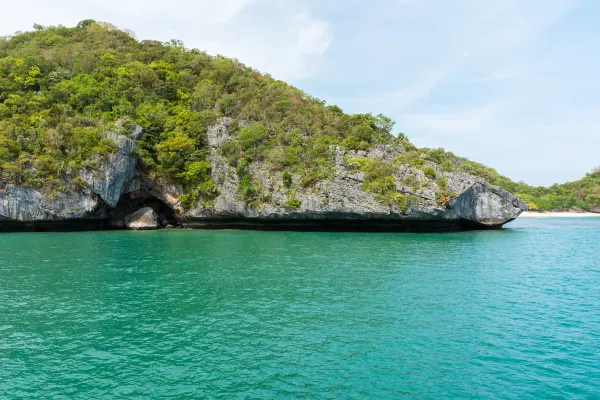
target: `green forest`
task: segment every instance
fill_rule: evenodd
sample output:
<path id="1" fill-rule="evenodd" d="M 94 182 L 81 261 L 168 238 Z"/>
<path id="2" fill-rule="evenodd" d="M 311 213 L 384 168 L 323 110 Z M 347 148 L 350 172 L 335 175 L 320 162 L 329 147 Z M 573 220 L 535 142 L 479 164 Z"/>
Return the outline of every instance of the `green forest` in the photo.
<path id="1" fill-rule="evenodd" d="M 395 121 L 380 114 L 346 114 L 340 109 L 232 59 L 186 48 L 180 41 L 161 42 L 135 39 L 133 34 L 106 23 L 84 20 L 74 27 L 34 25 L 34 30 L 0 38 L 0 182 L 55 191 L 65 190 L 66 185 L 81 184 L 74 176 L 79 168 L 93 168 L 116 148 L 107 137 L 107 132 L 139 125 L 146 131 L 136 148 L 142 168 L 151 176 L 160 176 L 183 185 L 188 193 L 182 201 L 189 203 L 216 195 L 208 161 L 207 128 L 223 117 L 233 118 L 232 131 L 238 138 L 219 149 L 237 169 L 245 199 L 253 202 L 260 194 L 246 173 L 249 163 L 262 160 L 284 174 L 284 180 L 291 185 L 291 173 L 303 175 L 299 185 L 307 187 L 332 175 L 333 147 L 368 150 L 381 143 L 401 144 L 406 152 L 394 160 L 395 165 L 410 164 L 431 175 L 424 161 L 436 162 L 442 171 L 471 173 L 520 196 L 532 209 L 547 210 L 577 207 L 586 210 L 600 209 L 600 171 L 591 172 L 579 181 L 543 188 L 515 182 L 499 174 L 493 169 L 439 149 L 416 148 L 403 133 L 394 132 Z M 386 202 L 392 191 L 389 180 L 391 167 L 359 160 L 356 166 L 365 172 L 367 188 Z"/>

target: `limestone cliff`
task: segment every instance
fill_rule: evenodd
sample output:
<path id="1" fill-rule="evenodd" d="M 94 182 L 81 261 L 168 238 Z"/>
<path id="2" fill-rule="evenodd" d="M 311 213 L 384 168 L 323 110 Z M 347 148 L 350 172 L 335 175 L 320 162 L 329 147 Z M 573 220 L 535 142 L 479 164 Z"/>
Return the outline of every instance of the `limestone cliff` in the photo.
<path id="1" fill-rule="evenodd" d="M 400 165 L 393 172 L 396 197 L 407 201 L 392 203 L 383 201 L 374 193 L 365 190 L 365 173 L 356 169 L 351 160 L 366 159 L 390 162 L 405 151 L 400 145 L 379 145 L 370 151 L 346 151 L 339 147 L 332 148 L 332 173 L 330 177 L 307 187 L 286 185 L 283 174 L 260 162 L 255 162 L 248 166 L 248 174 L 261 190 L 261 200 L 249 203 L 240 196 L 240 175 L 219 149 L 226 143 L 237 139 L 230 132 L 231 119 L 225 118 L 208 129 L 209 157 L 212 178 L 216 184 L 216 196 L 209 201 L 201 198 L 190 207 L 184 209 L 180 200 L 185 191 L 182 186 L 157 177 L 149 178 L 138 167 L 133 153 L 135 142 L 143 134 L 138 126 L 127 135 L 119 132 L 108 135 L 116 144 L 116 151 L 108 156 L 98 169 L 79 171 L 79 177 L 86 183 L 63 193 L 51 195 L 39 190 L 0 184 L 0 230 L 71 228 L 91 229 L 127 227 L 136 212 L 142 209 L 149 215 L 148 207 L 155 211 L 157 226 L 175 226 L 212 228 L 229 227 L 267 229 L 319 229 L 419 231 L 497 228 L 514 219 L 527 207 L 524 202 L 505 191 L 469 174 L 442 172 L 435 163 L 426 162 L 433 174 L 426 175 L 423 170 L 410 165 Z M 440 199 L 441 181 L 445 192 L 453 195 Z M 297 183 L 302 176 L 294 175 L 287 178 Z"/>
<path id="2" fill-rule="evenodd" d="M 241 226 L 280 225 L 299 228 L 303 223 L 319 228 L 361 228 L 391 230 L 418 230 L 419 226 L 425 230 L 498 227 L 516 218 L 527 206 L 520 200 L 502 189 L 492 186 L 472 175 L 441 172 L 434 163 L 430 163 L 437 175 L 445 179 L 448 191 L 457 197 L 440 206 L 437 194 L 440 189 L 434 180 L 427 177 L 422 170 L 403 164 L 394 175 L 397 193 L 410 196 L 416 201 L 404 208 L 382 203 L 372 194 L 364 191 L 365 173 L 353 171 L 346 161 L 359 157 L 389 161 L 404 151 L 401 146 L 379 145 L 370 152 L 358 151 L 346 151 L 336 146 L 334 153 L 334 174 L 329 181 L 319 182 L 311 188 L 286 189 L 281 173 L 271 171 L 267 165 L 257 162 L 249 167 L 254 180 L 258 181 L 268 200 L 256 207 L 250 207 L 241 200 L 239 194 L 239 179 L 235 170 L 220 153 L 219 149 L 225 142 L 236 139 L 228 133 L 229 119 L 224 119 L 221 123 L 208 130 L 208 138 L 211 149 L 210 158 L 213 178 L 217 184 L 219 194 L 212 207 L 195 207 L 189 210 L 179 209 L 183 223 L 192 226 L 203 226 L 218 225 L 222 220 L 231 219 Z M 294 210 L 288 206 L 293 198 L 298 206 Z M 411 178 L 414 183 L 412 187 L 405 184 Z M 178 208 L 178 203 L 171 203 L 171 207 Z M 293 180 L 299 180 L 301 176 L 294 176 Z"/>

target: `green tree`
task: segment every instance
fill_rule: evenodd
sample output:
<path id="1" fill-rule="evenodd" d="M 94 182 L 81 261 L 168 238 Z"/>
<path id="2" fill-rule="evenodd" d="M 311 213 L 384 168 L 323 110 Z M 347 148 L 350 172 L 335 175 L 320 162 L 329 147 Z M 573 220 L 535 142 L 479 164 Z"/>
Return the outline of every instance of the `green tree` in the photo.
<path id="1" fill-rule="evenodd" d="M 268 131 L 265 126 L 259 123 L 255 123 L 241 129 L 238 135 L 238 139 L 241 145 L 242 149 L 255 158 L 259 156 L 261 152 L 261 147 L 265 142 L 268 138 Z"/>
<path id="2" fill-rule="evenodd" d="M 185 170 L 186 162 L 188 158 L 194 151 L 194 143 L 192 139 L 184 136 L 176 136 L 167 140 L 163 141 L 156 146 L 157 157 L 163 169 L 168 172 L 176 175 Z"/>

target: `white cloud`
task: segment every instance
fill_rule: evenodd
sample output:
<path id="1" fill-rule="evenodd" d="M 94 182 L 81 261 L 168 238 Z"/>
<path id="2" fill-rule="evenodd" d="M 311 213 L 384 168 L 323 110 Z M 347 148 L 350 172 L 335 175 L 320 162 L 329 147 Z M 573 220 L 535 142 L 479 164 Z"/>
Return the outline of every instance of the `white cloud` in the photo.
<path id="1" fill-rule="evenodd" d="M 264 12 L 259 3 L 253 12 L 241 13 L 217 30 L 198 28 L 203 34 L 195 37 L 191 29 L 185 28 L 177 32 L 177 37 L 190 37 L 186 42 L 187 46 L 205 49 L 212 53 L 217 53 L 236 58 L 250 66 L 271 74 L 278 79 L 294 82 L 310 76 L 316 69 L 315 64 L 320 56 L 326 52 L 332 40 L 329 23 L 317 19 L 302 10 L 286 5 L 269 4 L 269 12 Z"/>
<path id="2" fill-rule="evenodd" d="M 272 74 L 275 78 L 293 81 L 308 77 L 313 72 L 317 58 L 327 51 L 332 39 L 329 23 L 314 17 L 297 1 L 279 2 L 272 0 L 172 0 L 167 2 L 162 0 L 59 0 L 52 2 L 41 0 L 23 0 L 3 6 L 3 13 L 0 17 L 0 26 L 6 35 L 15 31 L 31 29 L 33 24 L 74 26 L 78 21 L 88 18 L 109 22 L 122 28 L 134 31 L 139 39 L 152 39 L 165 41 L 173 38 L 183 40 L 187 47 L 195 47 L 213 54 L 217 53 L 236 58 L 253 67 Z"/>
<path id="3" fill-rule="evenodd" d="M 306 54 L 320 54 L 326 51 L 330 43 L 331 39 L 329 32 L 329 25 L 325 22 L 312 19 L 304 14 L 300 13 L 295 16 L 293 23 L 299 28 L 296 32 L 296 40 L 295 45 L 297 45 L 299 50 Z"/>

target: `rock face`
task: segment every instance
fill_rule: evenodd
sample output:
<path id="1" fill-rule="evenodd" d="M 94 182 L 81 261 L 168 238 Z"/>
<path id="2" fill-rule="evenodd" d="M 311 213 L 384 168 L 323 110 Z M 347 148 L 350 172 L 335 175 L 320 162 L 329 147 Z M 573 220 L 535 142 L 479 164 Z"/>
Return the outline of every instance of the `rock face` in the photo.
<path id="1" fill-rule="evenodd" d="M 13 185 L 6 185 L 0 182 L 0 221 L 0 230 L 87 229 L 102 229 L 106 227 L 106 221 L 108 217 L 108 210 L 117 204 L 126 184 L 134 175 L 137 161 L 133 155 L 134 141 L 126 136 L 116 133 L 108 133 L 108 138 L 114 140 L 116 147 L 115 153 L 109 154 L 96 171 L 87 170 L 79 171 L 78 176 L 83 179 L 85 185 L 69 185 L 68 179 L 65 183 L 69 188 L 66 192 L 54 194 L 31 188 L 23 188 Z M 140 138 L 143 132 L 139 126 L 135 126 L 131 134 L 134 138 Z"/>
<path id="2" fill-rule="evenodd" d="M 59 194 L 52 196 L 45 195 L 36 189 L 22 188 L 11 185 L 7 185 L 5 188 L 0 190 L 0 218 L 29 222 L 39 220 L 51 220 L 89 218 L 101 218 L 102 214 L 99 209 L 101 201 L 91 191 L 83 189 Z"/>
<path id="3" fill-rule="evenodd" d="M 115 207 L 119 200 L 124 187 L 133 177 L 135 173 L 136 164 L 136 160 L 133 156 L 134 146 L 134 141 L 122 135 L 112 133 L 107 136 L 117 144 L 117 151 L 109 155 L 100 168 L 96 171 L 84 170 L 80 172 L 80 176 L 90 188 L 95 193 L 110 207 Z M 141 137 L 137 125 L 134 133 L 135 137 Z"/>
<path id="4" fill-rule="evenodd" d="M 509 193 L 497 187 L 492 186 L 484 182 L 477 182 L 460 195 L 453 203 L 452 210 L 457 217 L 475 224 L 479 224 L 487 226 L 494 226 L 501 225 L 517 217 L 523 211 L 527 209 L 527 205 L 521 200 L 513 196 Z"/>
<path id="5" fill-rule="evenodd" d="M 225 118 L 208 129 L 209 157 L 212 178 L 216 184 L 217 198 L 201 199 L 190 208 L 183 208 L 179 200 L 185 192 L 181 186 L 158 178 L 150 179 L 136 169 L 136 160 L 133 154 L 135 142 L 144 132 L 137 126 L 126 136 L 118 131 L 109 135 L 118 148 L 94 171 L 86 170 L 78 172 L 86 187 L 73 187 L 66 193 L 50 196 L 41 191 L 0 184 L 0 230 L 16 230 L 20 225 L 53 228 L 52 223 L 76 224 L 80 221 L 97 221 L 98 227 L 117 229 L 153 229 L 167 225 L 208 228 L 231 227 L 235 228 L 276 229 L 427 231 L 497 228 L 519 216 L 527 207 L 524 202 L 503 190 L 469 174 L 444 172 L 435 164 L 425 160 L 425 166 L 436 173 L 434 179 L 415 166 L 398 165 L 393 174 L 396 196 L 412 198 L 411 204 L 386 204 L 364 190 L 365 176 L 348 162 L 356 157 L 390 162 L 405 151 L 401 145 L 378 145 L 370 151 L 346 151 L 338 147 L 332 148 L 331 177 L 305 188 L 297 184 L 290 188 L 284 184 L 282 173 L 275 171 L 264 163 L 256 162 L 247 167 L 253 182 L 261 191 L 261 200 L 250 205 L 242 199 L 237 171 L 221 153 L 220 146 L 236 138 L 228 132 L 232 120 Z M 444 190 L 454 195 L 445 202 L 439 199 L 441 177 L 445 183 Z M 293 182 L 299 182 L 302 176 L 292 176 Z"/>
<path id="6" fill-rule="evenodd" d="M 358 157 L 367 157 L 375 160 L 392 161 L 395 156 L 403 153 L 403 148 L 390 145 L 379 145 L 369 152 L 359 151 L 345 151 L 339 147 L 334 149 L 334 172 L 331 180 L 317 183 L 312 189 L 290 191 L 286 189 L 280 173 L 274 173 L 265 165 L 257 163 L 250 166 L 252 176 L 269 200 L 256 207 L 249 207 L 241 199 L 236 171 L 219 152 L 219 148 L 228 141 L 236 139 L 228 134 L 229 119 L 225 119 L 208 131 L 212 177 L 217 184 L 219 194 L 211 208 L 200 206 L 187 210 L 179 209 L 184 225 L 192 227 L 263 227 L 275 229 L 300 229 L 304 226 L 309 229 L 428 230 L 448 230 L 496 228 L 518 217 L 527 207 L 525 203 L 505 191 L 469 174 L 443 172 L 433 163 L 425 162 L 436 171 L 436 176 L 445 178 L 448 192 L 454 193 L 458 196 L 442 205 L 438 204 L 437 193 L 440 189 L 435 180 L 427 177 L 422 170 L 408 165 L 401 165 L 394 177 L 397 193 L 414 197 L 419 201 L 406 209 L 384 204 L 363 190 L 364 174 L 350 169 L 345 160 Z M 300 205 L 294 209 L 287 207 L 290 199 L 296 199 Z M 300 180 L 301 176 L 293 176 L 294 181 Z M 413 182 L 412 186 L 405 182 Z"/>
<path id="7" fill-rule="evenodd" d="M 103 229 L 106 214 L 102 207 L 102 201 L 88 189 L 74 190 L 64 193 L 53 195 L 47 195 L 35 189 L 17 187 L 13 185 L 0 186 L 0 231 L 43 230 L 80 230 Z"/>
<path id="8" fill-rule="evenodd" d="M 125 224 L 127 229 L 134 230 L 151 230 L 158 229 L 159 225 L 158 220 L 158 216 L 151 207 L 145 207 L 125 217 Z"/>

